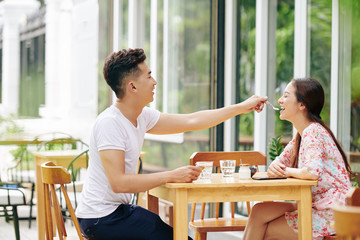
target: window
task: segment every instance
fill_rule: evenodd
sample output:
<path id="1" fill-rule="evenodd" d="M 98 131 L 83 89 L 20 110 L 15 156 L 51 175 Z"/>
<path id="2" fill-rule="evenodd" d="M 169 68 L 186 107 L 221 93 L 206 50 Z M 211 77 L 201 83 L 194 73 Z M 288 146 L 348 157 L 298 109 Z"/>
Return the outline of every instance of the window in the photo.
<path id="1" fill-rule="evenodd" d="M 275 36 L 276 40 L 276 63 L 275 70 L 276 74 L 275 89 L 275 94 L 273 102 L 276 106 L 280 106 L 277 101 L 282 95 L 286 86 L 290 81 L 293 77 L 294 73 L 294 22 L 295 6 L 294 1 L 282 0 L 278 2 L 277 7 L 276 30 Z M 292 132 L 293 128 L 291 123 L 287 121 L 280 120 L 278 111 L 274 111 L 275 127 L 275 137 L 282 136 L 282 140 L 284 144 L 290 141 L 292 137 Z"/>
<path id="2" fill-rule="evenodd" d="M 308 26 L 310 34 L 310 57 L 309 61 L 310 69 L 310 76 L 314 78 L 320 82 L 324 90 L 325 94 L 325 104 L 322 111 L 321 116 L 323 121 L 329 126 L 330 120 L 330 106 L 331 100 L 330 96 L 331 76 L 331 35 L 332 9 L 332 5 L 331 1 L 325 0 L 314 0 L 309 2 L 308 11 L 309 13 Z"/>
<path id="3" fill-rule="evenodd" d="M 249 0 L 247 1 L 237 1 L 237 17 L 238 15 L 237 23 L 238 27 L 237 38 L 237 54 L 236 59 L 237 63 L 236 96 L 237 102 L 243 101 L 255 93 L 255 78 L 255 31 L 256 9 L 256 1 Z M 238 150 L 253 150 L 254 112 L 236 117 L 238 137 L 236 137 L 238 145 Z"/>
<path id="4" fill-rule="evenodd" d="M 337 134 L 344 147 L 345 152 L 349 152 L 349 158 L 352 169 L 355 172 L 360 172 L 360 87 L 360 81 L 359 77 L 360 71 L 360 35 L 358 29 L 360 22 L 360 3 L 356 0 L 350 0 L 348 1 L 339 1 L 338 4 L 338 24 L 339 28 L 338 31 L 339 37 L 337 42 L 339 51 L 338 52 L 338 91 L 339 98 L 338 105 L 338 113 L 335 117 L 337 118 Z"/>
<path id="5" fill-rule="evenodd" d="M 19 103 L 19 116 L 24 117 L 39 117 L 39 106 L 45 103 L 45 34 L 41 34 L 43 35 L 33 37 L 29 39 L 26 39 L 20 42 L 20 67 L 21 71 L 20 76 Z"/>

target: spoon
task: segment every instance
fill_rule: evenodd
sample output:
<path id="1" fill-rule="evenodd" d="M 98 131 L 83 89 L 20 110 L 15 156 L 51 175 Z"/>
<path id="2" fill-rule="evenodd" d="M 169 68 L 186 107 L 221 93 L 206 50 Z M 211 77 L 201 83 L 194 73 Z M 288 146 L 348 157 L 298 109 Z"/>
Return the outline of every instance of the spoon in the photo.
<path id="1" fill-rule="evenodd" d="M 278 108 L 273 106 L 273 104 L 271 104 L 268 100 L 267 103 L 269 103 L 273 109 L 274 110 L 281 110 Z"/>

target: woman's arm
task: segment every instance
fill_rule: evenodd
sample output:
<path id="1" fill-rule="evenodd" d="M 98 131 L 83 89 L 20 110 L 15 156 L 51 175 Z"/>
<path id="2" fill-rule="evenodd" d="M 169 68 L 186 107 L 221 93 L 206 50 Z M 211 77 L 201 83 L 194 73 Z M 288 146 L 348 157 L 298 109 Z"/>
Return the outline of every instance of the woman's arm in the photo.
<path id="1" fill-rule="evenodd" d="M 300 168 L 294 168 L 286 167 L 285 169 L 285 173 L 286 177 L 292 177 L 302 179 L 313 180 L 317 180 L 318 178 L 318 176 L 313 174 L 308 171 L 306 167 Z"/>

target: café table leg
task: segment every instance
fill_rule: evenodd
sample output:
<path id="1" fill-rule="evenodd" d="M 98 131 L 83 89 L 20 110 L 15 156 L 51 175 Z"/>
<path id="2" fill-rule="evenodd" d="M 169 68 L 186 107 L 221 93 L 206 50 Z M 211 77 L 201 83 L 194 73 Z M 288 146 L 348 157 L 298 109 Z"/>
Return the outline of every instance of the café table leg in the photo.
<path id="1" fill-rule="evenodd" d="M 311 188 L 304 186 L 305 187 L 301 187 L 301 200 L 298 201 L 298 239 L 302 240 L 303 239 L 312 239 L 312 208 L 311 203 L 312 205 L 311 196 Z"/>
<path id="2" fill-rule="evenodd" d="M 151 211 L 156 214 L 159 214 L 159 201 L 158 197 L 156 197 L 150 194 L 148 190 L 146 193 L 147 193 L 147 197 L 146 206 L 149 211 Z"/>
<path id="3" fill-rule="evenodd" d="M 175 192 L 175 197 L 174 202 L 173 213 L 174 221 L 173 219 L 174 231 L 174 240 L 187 240 L 188 238 L 188 226 L 187 195 L 187 190 L 185 189 L 176 189 Z"/>

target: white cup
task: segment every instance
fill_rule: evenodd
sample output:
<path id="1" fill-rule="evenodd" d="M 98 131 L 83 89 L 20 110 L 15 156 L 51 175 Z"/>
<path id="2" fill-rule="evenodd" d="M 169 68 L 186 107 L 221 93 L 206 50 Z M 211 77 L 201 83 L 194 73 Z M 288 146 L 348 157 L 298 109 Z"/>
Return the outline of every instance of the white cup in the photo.
<path id="1" fill-rule="evenodd" d="M 213 166 L 213 162 L 211 161 L 198 161 L 200 162 L 196 162 L 196 166 L 197 166 L 203 169 L 198 178 L 199 179 L 211 179 L 212 170 Z"/>
<path id="2" fill-rule="evenodd" d="M 221 167 L 222 176 L 227 178 L 229 177 L 233 177 L 234 175 L 235 170 L 236 160 L 220 160 L 220 169 Z"/>
<path id="3" fill-rule="evenodd" d="M 239 170 L 239 179 L 247 179 L 251 178 L 251 172 L 249 164 L 241 164 Z"/>

